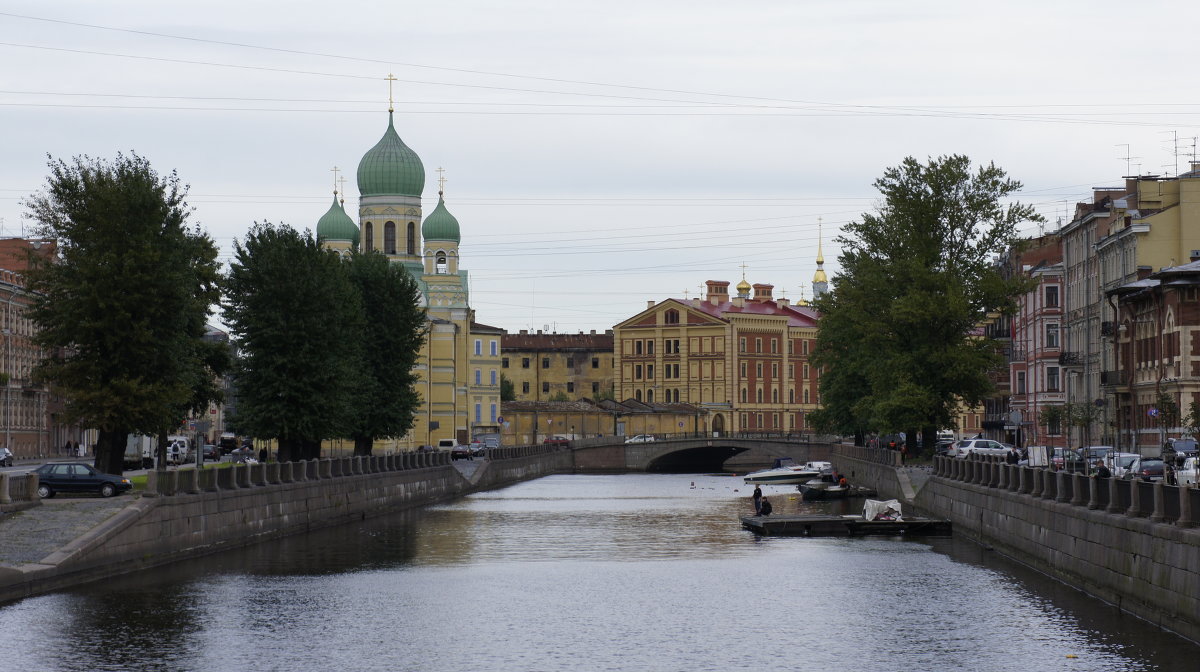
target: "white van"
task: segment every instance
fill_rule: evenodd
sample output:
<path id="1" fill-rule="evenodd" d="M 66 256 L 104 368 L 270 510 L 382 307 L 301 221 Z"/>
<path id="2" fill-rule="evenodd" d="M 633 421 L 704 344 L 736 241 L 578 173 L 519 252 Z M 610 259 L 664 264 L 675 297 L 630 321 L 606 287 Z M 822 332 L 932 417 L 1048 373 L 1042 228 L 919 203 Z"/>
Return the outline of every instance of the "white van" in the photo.
<path id="1" fill-rule="evenodd" d="M 166 460 L 168 464 L 181 464 L 187 461 L 190 451 L 190 441 L 187 436 L 179 435 L 168 435 Z"/>

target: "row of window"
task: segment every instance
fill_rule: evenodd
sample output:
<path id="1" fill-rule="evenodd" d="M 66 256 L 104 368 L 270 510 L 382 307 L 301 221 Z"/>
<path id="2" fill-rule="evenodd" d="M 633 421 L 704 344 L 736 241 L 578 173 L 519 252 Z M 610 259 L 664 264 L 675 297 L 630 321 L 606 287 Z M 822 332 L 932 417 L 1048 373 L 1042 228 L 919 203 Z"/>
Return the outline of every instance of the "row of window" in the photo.
<path id="1" fill-rule="evenodd" d="M 499 353 L 499 346 L 498 341 L 493 339 L 488 342 L 489 348 L 489 356 L 497 356 Z M 474 355 L 483 355 L 483 343 L 482 339 L 476 339 L 474 342 Z M 507 364 L 505 364 L 505 368 L 507 368 Z"/>
<path id="2" fill-rule="evenodd" d="M 766 418 L 764 413 L 740 413 L 740 423 L 742 429 L 784 429 L 781 425 L 781 413 L 770 413 L 770 426 L 763 424 Z M 793 414 L 786 414 L 787 424 L 787 429 L 793 429 Z M 804 429 L 805 419 L 803 415 L 799 416 L 799 427 L 794 428 Z M 755 424 L 749 424 L 752 419 Z"/>
<path id="3" fill-rule="evenodd" d="M 384 246 L 383 253 L 388 254 L 396 254 L 396 222 L 389 221 L 384 224 Z M 411 255 L 416 255 L 416 222 L 408 222 L 407 227 L 406 254 Z M 364 225 L 364 250 L 369 252 L 374 250 L 374 234 L 373 223 L 368 221 Z"/>
<path id="4" fill-rule="evenodd" d="M 1060 367 L 1056 366 L 1046 366 L 1045 388 L 1039 391 L 1050 392 L 1062 392 L 1060 372 Z M 1014 392 L 1016 394 L 1027 394 L 1027 382 L 1026 371 L 1017 371 Z"/>
<path id="5" fill-rule="evenodd" d="M 764 403 L 765 396 L 764 389 L 760 387 L 755 390 L 755 403 Z M 749 403 L 749 393 L 747 388 L 743 387 L 740 391 L 740 401 L 743 403 Z M 771 403 L 780 403 L 780 391 L 777 389 L 772 389 L 770 395 L 771 399 Z M 810 403 L 810 390 L 807 388 L 802 388 L 802 395 L 803 403 L 807 404 Z M 788 403 L 796 403 L 795 389 L 788 389 Z"/>
<path id="6" fill-rule="evenodd" d="M 764 377 L 764 362 L 755 362 L 755 369 L 756 377 L 760 379 Z M 779 363 L 772 362 L 770 371 L 772 379 L 779 379 Z M 748 378 L 748 363 L 743 360 L 740 364 L 740 374 L 743 379 Z M 802 378 L 806 380 L 809 378 L 810 372 L 808 363 L 802 365 Z M 789 374 L 789 379 L 795 379 L 796 364 L 789 364 L 788 370 Z"/>
<path id="7" fill-rule="evenodd" d="M 493 368 L 490 372 L 489 383 L 492 387 L 498 385 L 497 376 L 497 371 Z M 475 369 L 475 385 L 482 385 L 482 371 L 479 369 Z"/>
<path id="8" fill-rule="evenodd" d="M 482 406 L 481 402 L 474 405 L 475 423 L 483 423 Z M 497 405 L 493 403 L 489 405 L 490 414 L 489 415 L 490 419 L 489 422 L 496 423 L 498 418 Z"/>
<path id="9" fill-rule="evenodd" d="M 575 366 L 575 357 L 567 357 L 565 361 L 565 367 L 572 370 Z M 596 357 L 591 357 L 591 369 L 600 369 L 600 358 Z M 543 357 L 541 363 L 543 369 L 547 369 L 551 368 L 551 358 L 547 357 Z M 531 358 L 527 357 L 522 357 L 522 368 L 526 369 L 530 368 L 531 362 Z M 502 368 L 510 368 L 509 358 L 504 357 L 501 363 Z"/>
<path id="10" fill-rule="evenodd" d="M 591 382 L 591 390 L 594 395 L 600 393 L 600 382 Z M 575 382 L 566 382 L 566 391 L 569 395 L 575 392 Z M 542 382 L 541 387 L 543 394 L 549 394 L 551 385 L 549 382 Z M 522 394 L 529 394 L 531 389 L 529 382 L 522 382 Z"/>

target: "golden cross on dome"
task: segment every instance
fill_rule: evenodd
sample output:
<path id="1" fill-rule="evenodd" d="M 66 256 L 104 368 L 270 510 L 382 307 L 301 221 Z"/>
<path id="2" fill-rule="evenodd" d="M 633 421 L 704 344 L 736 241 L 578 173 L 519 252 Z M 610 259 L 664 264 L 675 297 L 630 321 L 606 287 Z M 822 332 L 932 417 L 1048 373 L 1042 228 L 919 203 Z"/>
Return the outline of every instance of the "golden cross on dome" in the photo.
<path id="1" fill-rule="evenodd" d="M 338 182 L 340 169 L 336 165 L 330 170 L 333 174 L 334 190 L 335 196 L 338 192 Z"/>
<path id="2" fill-rule="evenodd" d="M 441 196 L 444 192 L 444 185 L 447 180 L 444 176 L 444 169 L 440 166 L 435 170 L 439 174 L 438 181 L 438 192 Z"/>
<path id="3" fill-rule="evenodd" d="M 338 178 L 338 182 L 340 183 L 340 187 L 341 191 L 340 192 L 342 197 L 341 202 L 344 206 L 345 198 L 345 189 L 344 185 L 346 181 L 346 177 L 342 176 Z"/>
<path id="4" fill-rule="evenodd" d="M 389 112 L 394 112 L 393 101 L 393 94 L 392 83 L 398 80 L 396 79 L 392 73 L 388 73 L 390 74 L 385 78 L 388 82 L 389 94 Z"/>
<path id="5" fill-rule="evenodd" d="M 745 271 L 748 267 L 744 260 L 740 267 L 742 270 L 742 279 L 745 280 Z"/>

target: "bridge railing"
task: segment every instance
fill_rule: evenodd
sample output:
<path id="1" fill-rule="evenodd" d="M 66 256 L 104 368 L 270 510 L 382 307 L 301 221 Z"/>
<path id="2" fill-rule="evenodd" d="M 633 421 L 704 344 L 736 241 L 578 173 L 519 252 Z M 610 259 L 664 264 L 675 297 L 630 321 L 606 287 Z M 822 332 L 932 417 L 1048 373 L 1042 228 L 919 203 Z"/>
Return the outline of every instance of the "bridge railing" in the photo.
<path id="1" fill-rule="evenodd" d="M 970 454 L 967 458 L 936 456 L 934 476 L 985 488 L 1010 491 L 1018 495 L 1055 501 L 1073 506 L 1085 506 L 1090 509 L 1101 509 L 1110 514 L 1131 517 L 1148 517 L 1150 521 L 1174 524 L 1180 527 L 1190 527 L 1194 525 L 1193 511 L 1200 509 L 1200 488 L 1167 485 L 1160 481 L 1152 482 L 1088 476 L 1084 474 L 1007 464 L 1002 456 Z"/>
<path id="2" fill-rule="evenodd" d="M 682 431 L 680 432 L 655 432 L 649 435 L 653 436 L 655 442 L 673 440 L 710 439 L 718 438 L 729 439 L 751 439 L 768 440 L 795 443 L 828 443 L 828 438 L 807 432 L 752 431 L 734 432 L 710 432 Z M 571 447 L 582 448 L 623 444 L 640 435 L 605 435 L 594 437 L 578 438 L 570 441 Z"/>
<path id="3" fill-rule="evenodd" d="M 20 474 L 0 473 L 0 505 L 6 509 L 11 508 L 24 508 L 29 502 L 37 502 L 38 477 L 36 473 Z"/>

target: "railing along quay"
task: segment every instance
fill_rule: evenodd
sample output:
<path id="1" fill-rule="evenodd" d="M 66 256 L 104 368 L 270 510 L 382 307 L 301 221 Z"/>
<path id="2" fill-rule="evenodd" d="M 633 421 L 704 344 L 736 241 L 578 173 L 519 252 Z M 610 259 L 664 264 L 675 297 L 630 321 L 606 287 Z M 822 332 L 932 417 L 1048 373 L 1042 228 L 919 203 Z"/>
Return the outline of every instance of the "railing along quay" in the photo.
<path id="1" fill-rule="evenodd" d="M 235 464 L 227 468 L 209 469 L 182 469 L 170 471 L 149 471 L 144 496 L 169 496 L 244 489 L 310 481 L 326 480 L 367 474 L 413 470 L 451 465 L 451 453 L 447 451 L 422 452 L 414 451 L 377 456 L 353 456 L 284 462 L 275 462 L 248 464 Z M 494 461 L 527 457 L 557 452 L 571 448 L 560 446 L 532 445 L 528 446 L 512 446 L 488 449 L 481 458 Z"/>
<path id="2" fill-rule="evenodd" d="M 1153 522 L 1188 527 L 1194 526 L 1193 512 L 1200 507 L 1200 488 L 1167 485 L 1160 481 L 1150 482 L 1112 478 L 1100 478 L 1079 473 L 1007 464 L 1002 456 L 972 455 L 966 458 L 936 456 L 934 476 L 991 489 L 1004 490 L 1035 499 L 1044 499 L 1127 517 L 1146 517 Z"/>

